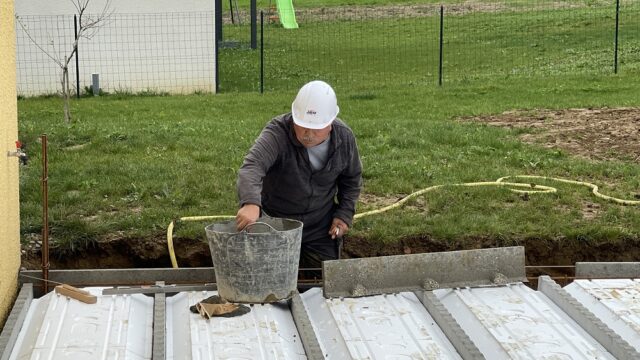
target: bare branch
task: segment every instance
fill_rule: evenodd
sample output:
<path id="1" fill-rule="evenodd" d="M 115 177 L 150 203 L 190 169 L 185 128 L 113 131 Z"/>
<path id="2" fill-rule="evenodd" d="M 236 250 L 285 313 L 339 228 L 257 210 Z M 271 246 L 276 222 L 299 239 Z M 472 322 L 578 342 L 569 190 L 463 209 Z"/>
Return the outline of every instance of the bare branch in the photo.
<path id="1" fill-rule="evenodd" d="M 76 9 L 76 10 L 78 14 L 82 14 L 86 9 L 87 8 L 90 1 L 91 0 L 70 0 L 70 1 Z"/>
<path id="2" fill-rule="evenodd" d="M 79 13 L 80 30 L 78 32 L 78 37 L 82 37 L 90 39 L 97 33 L 99 27 L 105 26 L 107 22 L 114 12 L 114 10 L 110 8 L 111 0 L 107 0 L 101 12 L 95 15 L 83 17 L 86 9 L 82 9 L 83 11 Z"/>
<path id="3" fill-rule="evenodd" d="M 36 41 L 29 32 L 26 26 L 22 21 L 20 17 L 16 15 L 16 19 L 23 30 L 32 43 L 39 49 L 47 56 L 51 59 L 59 66 L 62 68 L 63 66 L 62 62 L 55 58 Z"/>

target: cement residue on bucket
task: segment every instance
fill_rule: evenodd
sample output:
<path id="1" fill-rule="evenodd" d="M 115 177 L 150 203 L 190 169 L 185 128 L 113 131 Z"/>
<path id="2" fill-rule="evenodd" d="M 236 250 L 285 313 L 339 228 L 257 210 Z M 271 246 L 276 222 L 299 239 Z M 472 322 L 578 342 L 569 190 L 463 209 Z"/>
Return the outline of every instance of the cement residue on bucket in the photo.
<path id="1" fill-rule="evenodd" d="M 297 288 L 298 270 L 303 224 L 298 220 L 264 217 L 241 231 L 237 232 L 235 221 L 230 221 L 212 224 L 205 228 L 213 262 L 219 295 L 230 302 L 245 303 L 267 303 L 289 298 L 294 294 Z"/>

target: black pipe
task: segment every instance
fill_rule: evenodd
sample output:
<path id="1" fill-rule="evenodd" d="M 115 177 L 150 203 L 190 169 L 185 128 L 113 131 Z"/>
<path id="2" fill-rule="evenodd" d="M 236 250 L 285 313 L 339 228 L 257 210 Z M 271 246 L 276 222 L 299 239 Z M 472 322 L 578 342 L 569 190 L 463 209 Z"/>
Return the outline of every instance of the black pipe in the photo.
<path id="1" fill-rule="evenodd" d="M 263 93 L 264 83 L 264 25 L 263 27 L 264 21 L 264 13 L 261 9 L 260 16 L 260 34 L 261 38 L 260 47 L 260 91 L 261 95 Z"/>
<path id="2" fill-rule="evenodd" d="M 80 92 L 79 71 L 79 53 L 78 24 L 77 17 L 78 16 L 74 15 L 74 33 L 76 44 L 75 60 L 76 68 L 76 89 L 77 89 L 76 93 L 78 100 L 80 97 Z"/>
<path id="3" fill-rule="evenodd" d="M 440 23 L 439 44 L 439 63 L 438 78 L 438 82 L 439 86 L 442 86 L 443 76 L 443 7 L 441 4 L 440 11 Z"/>
<path id="4" fill-rule="evenodd" d="M 614 54 L 614 73 L 617 74 L 618 72 L 618 56 L 619 34 L 619 13 L 620 1 L 616 0 L 616 10 L 615 29 L 615 33 Z"/>
<path id="5" fill-rule="evenodd" d="M 223 40 L 222 23 L 223 23 L 222 16 L 222 0 L 215 0 L 215 37 L 217 42 L 221 42 Z"/>
<path id="6" fill-rule="evenodd" d="M 257 9 L 256 0 L 251 0 L 250 5 L 251 31 L 251 49 L 256 49 L 257 47 L 257 26 L 256 21 Z"/>
<path id="7" fill-rule="evenodd" d="M 215 87 L 214 92 L 217 93 L 219 92 L 219 87 L 220 83 L 219 79 L 220 75 L 219 68 L 219 50 L 218 41 L 215 41 L 215 61 L 214 59 L 215 65 Z"/>

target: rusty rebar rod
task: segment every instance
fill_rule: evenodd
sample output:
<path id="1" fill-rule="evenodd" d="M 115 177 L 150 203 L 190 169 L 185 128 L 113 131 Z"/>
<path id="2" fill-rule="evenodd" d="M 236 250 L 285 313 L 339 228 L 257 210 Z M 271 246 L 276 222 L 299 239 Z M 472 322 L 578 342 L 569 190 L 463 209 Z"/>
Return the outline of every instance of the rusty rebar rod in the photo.
<path id="1" fill-rule="evenodd" d="M 46 294 L 49 290 L 48 280 L 49 274 L 49 244 L 48 237 L 49 233 L 48 212 L 48 168 L 47 145 L 47 135 L 43 134 L 41 137 L 42 149 L 42 202 L 43 218 L 42 241 L 42 247 L 41 251 L 42 265 L 43 287 Z"/>

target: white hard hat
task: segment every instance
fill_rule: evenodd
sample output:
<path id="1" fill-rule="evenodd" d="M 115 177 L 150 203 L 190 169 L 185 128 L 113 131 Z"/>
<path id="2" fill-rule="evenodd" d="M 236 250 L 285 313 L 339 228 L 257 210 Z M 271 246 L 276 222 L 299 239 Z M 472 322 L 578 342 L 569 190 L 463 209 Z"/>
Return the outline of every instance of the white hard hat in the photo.
<path id="1" fill-rule="evenodd" d="M 335 93 L 331 86 L 325 82 L 316 80 L 305 84 L 299 91 L 292 105 L 292 116 L 295 124 L 305 128 L 316 129 L 323 129 L 331 124 L 338 114 L 339 110 Z"/>

